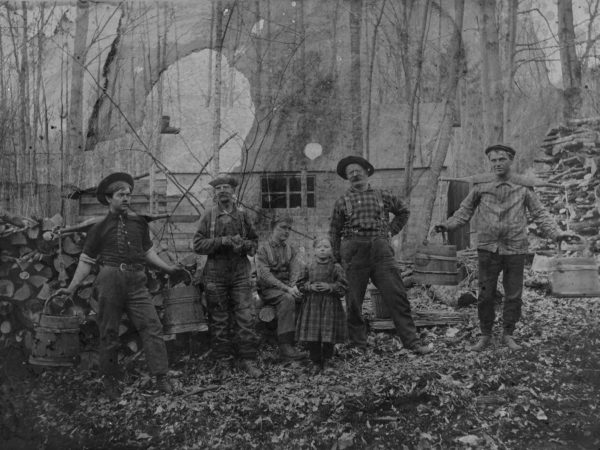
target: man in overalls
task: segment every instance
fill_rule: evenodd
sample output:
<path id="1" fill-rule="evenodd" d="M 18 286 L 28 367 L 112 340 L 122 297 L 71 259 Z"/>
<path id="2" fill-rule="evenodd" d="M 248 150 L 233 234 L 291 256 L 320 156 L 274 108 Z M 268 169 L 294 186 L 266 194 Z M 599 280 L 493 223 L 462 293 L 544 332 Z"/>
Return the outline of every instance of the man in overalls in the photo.
<path id="1" fill-rule="evenodd" d="M 350 344 L 363 352 L 366 348 L 367 340 L 366 327 L 362 314 L 362 306 L 366 289 L 370 278 L 380 292 L 391 316 L 404 347 L 418 354 L 425 354 L 431 352 L 432 348 L 420 344 L 411 312 L 410 304 L 401 277 L 401 270 L 394 256 L 394 251 L 388 238 L 400 232 L 408 220 L 409 212 L 401 199 L 388 191 L 372 188 L 367 180 L 374 172 L 374 167 L 364 158 L 357 156 L 349 156 L 340 160 L 337 166 L 337 175 L 350 182 L 350 188 L 335 203 L 330 225 L 330 233 L 334 256 L 342 265 L 346 272 L 349 287 L 346 297 L 348 321 L 348 331 Z M 389 213 L 394 215 L 393 221 L 389 221 Z"/>
<path id="2" fill-rule="evenodd" d="M 502 341 L 512 351 L 518 350 L 522 347 L 516 343 L 513 336 L 516 324 L 521 316 L 522 296 L 525 258 L 528 248 L 526 210 L 538 224 L 540 229 L 550 238 L 560 240 L 572 237 L 573 233 L 560 231 L 553 219 L 543 206 L 531 187 L 524 185 L 510 172 L 516 151 L 511 147 L 497 143 L 485 149 L 485 153 L 489 159 L 493 175 L 488 181 L 475 184 L 456 212 L 444 223 L 435 225 L 434 229 L 438 232 L 456 229 L 469 222 L 477 210 L 478 274 L 479 291 L 478 300 L 478 311 L 481 335 L 477 343 L 466 348 L 471 351 L 482 351 L 490 344 L 495 317 L 494 302 L 499 273 L 503 272 L 504 300 Z"/>
<path id="3" fill-rule="evenodd" d="M 253 309 L 254 305 L 251 290 L 251 267 L 248 256 L 254 256 L 257 246 L 258 236 L 247 212 L 238 208 L 233 199 L 234 190 L 238 183 L 234 176 L 224 175 L 216 178 L 209 183 L 214 188 L 215 198 L 215 206 L 207 210 L 201 219 L 193 241 L 194 252 L 201 254 L 208 255 L 203 274 L 204 285 L 210 321 L 212 351 L 218 375 L 224 376 L 231 367 L 236 353 L 239 358 L 239 367 L 253 377 L 258 378 L 263 374 L 256 364 L 258 340 L 254 330 Z"/>
<path id="4" fill-rule="evenodd" d="M 259 247 L 255 258 L 257 275 L 257 284 L 260 295 L 266 305 L 272 305 L 276 310 L 278 342 L 281 360 L 295 360 L 303 358 L 303 355 L 294 348 L 296 301 L 300 299 L 302 295 L 296 285 L 301 269 L 297 251 L 294 247 L 287 242 L 291 230 L 292 218 L 288 216 L 276 216 L 271 222 L 271 234 L 267 242 L 262 243 Z"/>
<path id="5" fill-rule="evenodd" d="M 141 337 L 147 363 L 152 374 L 156 376 L 156 385 L 159 390 L 168 393 L 172 391 L 172 385 L 167 377 L 168 361 L 166 347 L 162 337 L 163 328 L 146 286 L 145 264 L 149 263 L 170 274 L 175 274 L 181 267 L 164 262 L 153 249 L 147 221 L 128 208 L 135 180 L 128 173 L 113 173 L 102 180 L 97 188 L 96 197 L 100 203 L 109 207 L 108 215 L 89 230 L 74 276 L 68 287 L 59 289 L 53 295 L 72 295 L 88 274 L 94 264 L 99 264 L 100 269 L 95 281 L 95 286 L 98 297 L 98 323 L 100 334 L 100 369 L 107 395 L 113 400 L 119 396 L 119 386 L 117 380 L 121 375 L 118 369 L 119 327 L 123 312 L 126 312 Z"/>

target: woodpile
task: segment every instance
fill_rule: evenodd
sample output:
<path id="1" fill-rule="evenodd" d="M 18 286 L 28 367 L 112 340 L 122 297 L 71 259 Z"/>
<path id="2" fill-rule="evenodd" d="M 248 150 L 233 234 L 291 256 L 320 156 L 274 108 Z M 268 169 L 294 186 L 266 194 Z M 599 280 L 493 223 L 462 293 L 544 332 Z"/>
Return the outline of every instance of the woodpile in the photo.
<path id="1" fill-rule="evenodd" d="M 98 333 L 96 323 L 98 305 L 93 286 L 97 271 L 96 266 L 77 290 L 71 302 L 62 298 L 48 299 L 57 288 L 66 286 L 74 274 L 85 239 L 85 232 L 101 217 L 86 221 L 74 227 L 61 228 L 62 217 L 57 215 L 49 219 L 30 221 L 36 225 L 18 227 L 0 220 L 0 343 L 22 342 L 30 349 L 32 333 L 45 307 L 45 314 L 76 316 L 80 318 L 82 347 L 83 351 L 97 345 Z M 164 295 L 167 289 L 190 283 L 190 277 L 184 274 L 169 281 L 167 275 L 147 269 L 148 285 L 153 301 L 162 319 Z M 139 350 L 139 339 L 136 331 L 125 317 L 120 326 L 120 334 L 123 347 L 134 353 Z M 193 274 L 196 269 L 196 259 L 187 257 L 183 262 L 186 269 Z M 148 216 L 146 220 L 151 221 L 157 218 Z"/>
<path id="2" fill-rule="evenodd" d="M 590 249 L 596 253 L 600 252 L 600 215 L 599 211 L 600 199 L 600 174 L 597 169 L 600 162 L 600 117 L 570 120 L 566 124 L 551 129 L 542 143 L 541 154 L 535 159 L 537 176 L 552 184 L 559 184 L 561 188 L 543 187 L 537 190 L 539 197 L 564 230 L 569 229 L 580 235 L 585 236 Z M 536 226 L 532 224 L 531 229 L 535 234 Z"/>

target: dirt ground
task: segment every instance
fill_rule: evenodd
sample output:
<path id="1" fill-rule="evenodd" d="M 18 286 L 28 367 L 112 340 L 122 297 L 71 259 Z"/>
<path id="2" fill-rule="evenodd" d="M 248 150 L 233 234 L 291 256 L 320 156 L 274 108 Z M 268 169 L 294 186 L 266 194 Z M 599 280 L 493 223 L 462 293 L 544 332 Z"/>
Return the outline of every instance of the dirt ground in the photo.
<path id="1" fill-rule="evenodd" d="M 465 345 L 477 336 L 476 307 L 465 308 L 467 319 L 461 325 L 420 329 L 421 337 L 436 350 L 423 358 L 408 353 L 390 333 L 370 333 L 368 353 L 359 356 L 343 346 L 338 349 L 330 373 L 310 376 L 305 363 L 280 363 L 273 345 L 262 344 L 259 363 L 265 374 L 256 381 L 235 370 L 223 378 L 216 378 L 202 344 L 195 343 L 190 353 L 189 342 L 180 340 L 169 344 L 172 367 L 180 393 L 170 396 L 156 393 L 142 358 L 126 358 L 127 376 L 120 401 L 108 401 L 94 373 L 80 368 L 48 369 L 36 374 L 19 348 L 3 349 L 0 445 L 1 449 L 67 449 L 71 448 L 118 449 L 288 448 L 325 449 L 441 449 L 464 448 L 491 449 L 600 449 L 600 299 L 558 299 L 526 288 L 522 321 L 515 335 L 525 348 L 511 354 L 495 336 L 493 348 L 478 354 L 466 352 Z M 412 307 L 433 307 L 424 299 L 416 298 Z"/>

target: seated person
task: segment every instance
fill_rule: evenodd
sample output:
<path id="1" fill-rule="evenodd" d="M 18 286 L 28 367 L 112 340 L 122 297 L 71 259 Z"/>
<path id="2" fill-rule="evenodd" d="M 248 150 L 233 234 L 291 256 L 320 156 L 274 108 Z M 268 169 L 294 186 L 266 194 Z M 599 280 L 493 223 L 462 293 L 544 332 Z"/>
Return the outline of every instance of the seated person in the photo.
<path id="1" fill-rule="evenodd" d="M 277 336 L 281 359 L 286 360 L 294 360 L 303 358 L 303 355 L 294 348 L 296 300 L 300 299 L 302 295 L 296 286 L 297 281 L 302 268 L 298 258 L 297 250 L 290 245 L 287 241 L 291 230 L 292 218 L 288 216 L 275 217 L 271 223 L 271 234 L 267 242 L 262 242 L 259 246 L 255 258 L 257 274 L 257 285 L 259 294 L 266 305 L 271 305 L 275 308 L 277 321 Z"/>

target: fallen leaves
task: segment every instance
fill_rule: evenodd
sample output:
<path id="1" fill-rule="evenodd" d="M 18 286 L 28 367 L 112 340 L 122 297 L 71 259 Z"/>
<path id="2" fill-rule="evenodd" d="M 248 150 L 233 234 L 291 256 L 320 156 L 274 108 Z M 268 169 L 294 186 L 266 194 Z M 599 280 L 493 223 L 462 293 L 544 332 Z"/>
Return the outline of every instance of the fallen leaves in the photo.
<path id="1" fill-rule="evenodd" d="M 436 353 L 423 357 L 411 357 L 389 333 L 370 333 L 368 353 L 356 355 L 343 347 L 338 348 L 333 375 L 309 376 L 305 364 L 283 365 L 276 363 L 276 349 L 267 346 L 262 348 L 260 359 L 265 376 L 259 380 L 252 380 L 235 371 L 225 379 L 216 380 L 204 358 L 181 354 L 170 354 L 175 363 L 170 374 L 180 384 L 181 393 L 175 396 L 156 395 L 143 358 L 128 359 L 128 380 L 120 400 L 112 403 L 104 398 L 101 385 L 88 373 L 72 369 L 47 371 L 38 378 L 17 380 L 23 384 L 19 395 L 10 398 L 32 418 L 31 427 L 39 437 L 51 433 L 76 439 L 72 447 L 99 446 L 109 447 L 188 448 L 404 448 L 428 449 L 433 448 L 527 448 L 534 442 L 561 442 L 566 447 L 577 448 L 572 436 L 579 436 L 589 448 L 595 448 L 600 439 L 591 414 L 600 400 L 598 375 L 600 368 L 598 349 L 600 301 L 596 299 L 576 300 L 543 298 L 526 289 L 523 321 L 516 336 L 527 348 L 512 354 L 495 338 L 489 351 L 476 354 L 463 351 L 464 341 L 474 339 L 478 332 L 475 306 L 470 312 L 470 318 L 465 324 L 421 330 L 421 337 L 434 346 Z M 453 342 L 460 335 L 462 342 Z"/>

